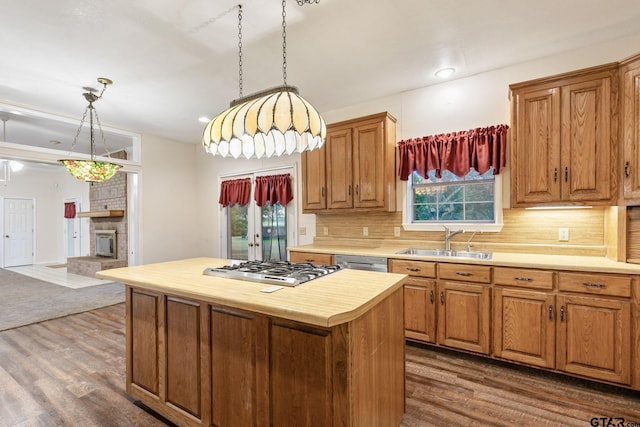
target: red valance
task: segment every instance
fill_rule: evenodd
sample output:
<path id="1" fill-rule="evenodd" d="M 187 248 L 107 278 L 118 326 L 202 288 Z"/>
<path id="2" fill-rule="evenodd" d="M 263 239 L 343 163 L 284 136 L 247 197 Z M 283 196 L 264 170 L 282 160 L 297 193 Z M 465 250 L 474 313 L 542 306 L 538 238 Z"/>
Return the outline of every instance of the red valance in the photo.
<path id="1" fill-rule="evenodd" d="M 75 202 L 65 202 L 64 205 L 64 218 L 75 218 L 76 214 L 76 206 Z"/>
<path id="2" fill-rule="evenodd" d="M 282 175 L 262 176 L 256 177 L 255 195 L 255 199 L 257 206 L 261 207 L 265 206 L 268 200 L 272 206 L 273 205 L 278 202 L 283 206 L 287 205 L 293 198 L 290 174 L 280 174 Z"/>
<path id="3" fill-rule="evenodd" d="M 406 181 L 414 170 L 424 178 L 427 178 L 428 171 L 436 170 L 436 177 L 441 178 L 441 170 L 447 170 L 462 178 L 473 168 L 481 174 L 486 172 L 493 166 L 495 175 L 499 174 L 501 169 L 506 166 L 506 141 L 508 125 L 499 125 L 456 132 L 422 137 L 398 142 L 400 163 L 398 173 L 400 179 Z"/>
<path id="4" fill-rule="evenodd" d="M 242 206 L 247 205 L 250 199 L 251 187 L 251 182 L 250 178 L 243 178 L 239 179 L 223 181 L 221 184 L 219 203 L 224 207 L 238 204 Z"/>

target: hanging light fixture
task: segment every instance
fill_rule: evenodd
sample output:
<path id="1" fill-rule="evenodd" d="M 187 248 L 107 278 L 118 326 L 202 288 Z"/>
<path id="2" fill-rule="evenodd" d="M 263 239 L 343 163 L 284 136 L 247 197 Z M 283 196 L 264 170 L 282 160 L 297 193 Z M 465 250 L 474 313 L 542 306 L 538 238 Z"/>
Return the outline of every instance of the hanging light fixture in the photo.
<path id="1" fill-rule="evenodd" d="M 283 85 L 243 97 L 242 62 L 242 6 L 238 5 L 239 89 L 239 99 L 232 101 L 229 108 L 211 120 L 205 127 L 202 142 L 206 151 L 214 155 L 237 158 L 242 156 L 248 159 L 277 156 L 319 148 L 324 144 L 326 135 L 326 125 L 324 119 L 312 105 L 299 95 L 296 87 L 287 85 L 286 22 L 286 1 L 282 0 L 283 71 Z M 320 0 L 297 0 L 299 4 L 316 2 Z"/>
<path id="2" fill-rule="evenodd" d="M 89 115 L 90 139 L 90 160 L 68 159 L 59 160 L 65 167 L 69 173 L 77 179 L 89 182 L 102 182 L 112 178 L 121 166 L 110 162 L 100 161 L 95 160 L 95 146 L 94 115 L 106 151 L 107 157 L 110 157 L 106 144 L 104 136 L 97 112 L 92 104 L 102 98 L 107 86 L 113 83 L 109 78 L 99 78 L 96 80 L 104 86 L 98 95 L 97 90 L 89 87 L 83 87 L 87 92 L 83 93 L 84 97 L 89 103 L 85 110 L 71 148 L 72 152 L 77 142 L 88 113 Z"/>

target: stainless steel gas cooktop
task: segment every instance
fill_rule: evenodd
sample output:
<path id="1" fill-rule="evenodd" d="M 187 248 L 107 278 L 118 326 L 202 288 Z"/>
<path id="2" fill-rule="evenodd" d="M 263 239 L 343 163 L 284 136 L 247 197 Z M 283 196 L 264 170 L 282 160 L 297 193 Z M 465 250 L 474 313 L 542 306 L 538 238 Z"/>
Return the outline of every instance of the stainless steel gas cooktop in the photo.
<path id="1" fill-rule="evenodd" d="M 206 268 L 203 272 L 205 275 L 251 281 L 255 282 L 285 286 L 294 287 L 300 284 L 323 276 L 338 271 L 341 267 L 338 265 L 314 265 L 310 263 L 291 263 L 287 261 L 248 261 L 216 268 Z"/>

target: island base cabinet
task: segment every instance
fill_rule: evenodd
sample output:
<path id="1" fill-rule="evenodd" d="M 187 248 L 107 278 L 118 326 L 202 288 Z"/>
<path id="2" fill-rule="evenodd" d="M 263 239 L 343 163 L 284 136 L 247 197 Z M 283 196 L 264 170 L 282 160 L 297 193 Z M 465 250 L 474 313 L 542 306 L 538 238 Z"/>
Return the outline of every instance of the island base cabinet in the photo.
<path id="1" fill-rule="evenodd" d="M 557 368 L 566 372 L 596 379 L 628 385 L 631 383 L 631 337 L 627 328 L 631 323 L 631 310 L 629 302 L 610 299 L 582 296 L 563 295 L 558 295 L 559 312 Z"/>
<path id="2" fill-rule="evenodd" d="M 208 361 L 210 348 L 207 305 L 203 303 L 127 287 L 126 301 L 127 323 L 127 392 L 142 403 L 162 415 L 181 425 L 201 426 L 210 424 L 210 405 L 207 398 L 210 388 L 210 373 Z"/>
<path id="3" fill-rule="evenodd" d="M 361 316 L 349 322 L 326 328 L 149 291 L 127 286 L 127 392 L 146 406 L 180 426 L 274 426 L 283 427 L 326 426 L 383 427 L 399 425 L 405 410 L 404 298 L 400 287 Z"/>

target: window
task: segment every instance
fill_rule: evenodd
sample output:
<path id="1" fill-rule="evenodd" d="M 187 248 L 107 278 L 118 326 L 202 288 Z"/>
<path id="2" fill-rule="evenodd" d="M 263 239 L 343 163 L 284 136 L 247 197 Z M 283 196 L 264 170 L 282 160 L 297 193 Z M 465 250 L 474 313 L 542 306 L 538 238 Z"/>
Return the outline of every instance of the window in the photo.
<path id="1" fill-rule="evenodd" d="M 408 230 L 441 230 L 443 225 L 455 225 L 469 231 L 499 231 L 502 227 L 501 182 L 500 175 L 494 175 L 493 168 L 483 174 L 471 169 L 469 173 L 461 178 L 449 171 L 442 171 L 442 178 L 436 178 L 434 170 L 428 172 L 427 178 L 423 178 L 415 171 L 411 174 L 407 183 L 406 206 L 404 214 L 404 228 Z"/>

